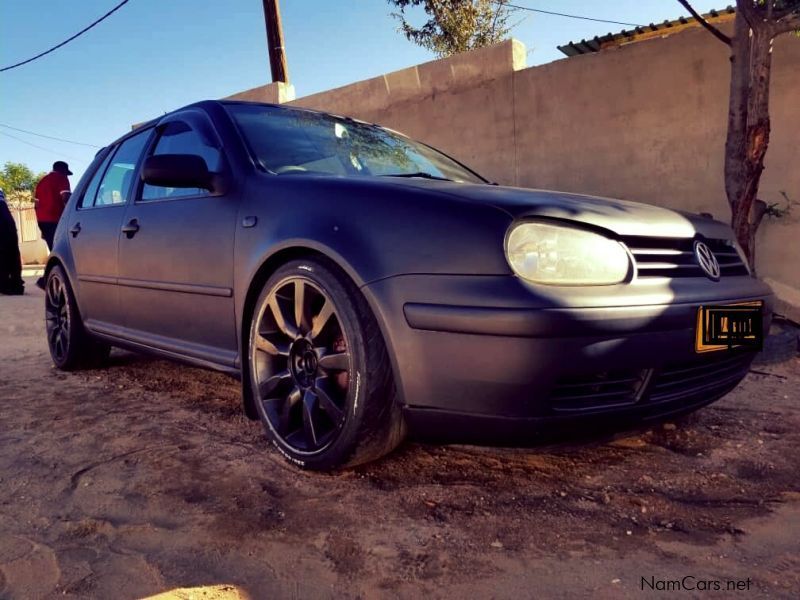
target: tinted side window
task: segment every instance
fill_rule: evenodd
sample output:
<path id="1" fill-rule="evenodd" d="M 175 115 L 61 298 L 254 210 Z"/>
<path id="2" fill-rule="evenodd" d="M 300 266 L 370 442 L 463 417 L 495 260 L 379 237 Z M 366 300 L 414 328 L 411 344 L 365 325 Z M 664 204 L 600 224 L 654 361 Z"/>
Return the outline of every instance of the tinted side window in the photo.
<path id="1" fill-rule="evenodd" d="M 80 201 L 79 208 L 85 208 L 92 207 L 101 181 L 109 163 L 114 154 L 117 149 L 112 149 L 95 172 Z"/>
<path id="2" fill-rule="evenodd" d="M 127 202 L 133 183 L 133 176 L 138 162 L 143 152 L 151 131 L 145 131 L 125 140 L 118 149 L 108 167 L 97 191 L 95 198 L 94 206 L 105 206 L 123 204 Z"/>
<path id="3" fill-rule="evenodd" d="M 199 134 L 186 123 L 176 121 L 168 124 L 163 130 L 152 155 L 169 154 L 190 154 L 200 156 L 205 162 L 208 169 L 212 172 L 219 172 L 221 168 L 221 153 L 219 149 L 208 145 Z M 145 201 L 156 199 L 208 195 L 209 191 L 198 188 L 173 188 L 144 184 L 141 199 Z"/>

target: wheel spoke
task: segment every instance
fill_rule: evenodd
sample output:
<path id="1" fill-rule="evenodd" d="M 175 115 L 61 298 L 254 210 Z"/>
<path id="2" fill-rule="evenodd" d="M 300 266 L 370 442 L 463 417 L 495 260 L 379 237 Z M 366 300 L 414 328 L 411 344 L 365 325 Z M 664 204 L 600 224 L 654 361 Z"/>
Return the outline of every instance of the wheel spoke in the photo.
<path id="1" fill-rule="evenodd" d="M 319 359 L 319 367 L 325 371 L 329 372 L 332 371 L 345 371 L 349 370 L 350 356 L 348 352 L 339 352 L 337 353 L 324 354 Z"/>
<path id="2" fill-rule="evenodd" d="M 303 425 L 304 432 L 307 445 L 311 448 L 316 448 L 318 445 L 318 436 L 314 419 L 314 413 L 317 407 L 318 399 L 315 393 L 308 389 L 303 396 L 303 405 L 302 409 Z"/>
<path id="3" fill-rule="evenodd" d="M 273 294 L 269 301 L 269 307 L 273 315 L 276 324 L 280 331 L 289 338 L 294 339 L 298 337 L 297 329 L 286 320 L 279 302 L 277 295 Z"/>
<path id="4" fill-rule="evenodd" d="M 268 413 L 272 412 L 277 419 L 276 428 L 281 436 L 285 437 L 290 433 L 289 429 L 290 425 L 291 409 L 301 399 L 301 391 L 295 386 L 286 398 L 271 398 L 263 401 L 265 408 Z M 268 410 L 270 406 L 274 407 L 273 411 Z"/>
<path id="5" fill-rule="evenodd" d="M 58 307 L 57 281 L 56 277 L 51 277 L 47 286 L 47 297 L 53 307 Z"/>
<path id="6" fill-rule="evenodd" d="M 308 287 L 304 281 L 300 280 L 296 280 L 294 285 L 295 289 L 294 298 L 294 321 L 299 333 L 307 332 L 311 329 L 310 320 L 310 299 L 307 293 Z"/>
<path id="7" fill-rule="evenodd" d="M 316 394 L 319 401 L 319 408 L 325 412 L 333 423 L 338 427 L 344 419 L 344 412 L 334 401 L 325 389 L 318 385 L 316 389 Z"/>
<path id="8" fill-rule="evenodd" d="M 333 314 L 333 304 L 327 298 L 318 315 L 314 317 L 312 329 L 309 336 L 313 341 L 321 332 Z"/>
<path id="9" fill-rule="evenodd" d="M 259 383 L 259 390 L 260 398 L 265 399 L 270 398 L 275 390 L 284 382 L 290 380 L 291 376 L 288 371 L 283 371 L 274 375 Z"/>
<path id="10" fill-rule="evenodd" d="M 256 348 L 268 354 L 275 356 L 284 355 L 288 355 L 289 351 L 287 346 L 283 344 L 278 344 L 274 343 L 261 334 L 257 332 L 255 342 Z"/>
<path id="11" fill-rule="evenodd" d="M 56 339 L 56 350 L 58 356 L 64 356 L 65 352 L 65 341 L 63 331 L 59 331 L 58 337 Z"/>

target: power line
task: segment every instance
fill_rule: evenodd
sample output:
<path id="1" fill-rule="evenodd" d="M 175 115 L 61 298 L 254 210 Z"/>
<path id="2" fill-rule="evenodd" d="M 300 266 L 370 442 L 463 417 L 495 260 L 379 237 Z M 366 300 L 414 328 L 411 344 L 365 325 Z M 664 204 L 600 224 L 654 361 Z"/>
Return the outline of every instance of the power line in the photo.
<path id="1" fill-rule="evenodd" d="M 70 140 L 38 133 L 31 131 L 15 127 L 0 123 L 0 127 L 2 127 L 16 131 L 32 135 L 57 141 L 79 145 L 88 147 L 97 148 L 101 148 L 101 146 L 96 145 L 87 143 Z"/>
<path id="2" fill-rule="evenodd" d="M 85 33 L 107 18 L 123 6 L 129 2 L 129 0 L 124 0 L 117 5 L 101 17 L 74 35 L 53 47 L 30 58 L 12 65 L 0 68 L 0 72 L 7 71 L 29 63 L 42 57 L 56 50 L 72 41 Z"/>
<path id="3" fill-rule="evenodd" d="M 627 26 L 638 27 L 642 27 L 643 25 L 633 23 L 602 19 L 589 17 L 578 15 L 563 13 L 534 8 L 507 3 L 500 0 L 495 0 L 495 4 L 506 6 L 510 8 L 538 13 L 575 19 L 604 23 Z"/>
<path id="4" fill-rule="evenodd" d="M 61 156 L 65 158 L 76 161 L 83 164 L 87 162 L 79 158 L 49 149 L 32 143 L 11 134 L 1 131 L 0 130 L 0 135 L 5 136 L 43 151 L 47 152 L 52 155 Z"/>

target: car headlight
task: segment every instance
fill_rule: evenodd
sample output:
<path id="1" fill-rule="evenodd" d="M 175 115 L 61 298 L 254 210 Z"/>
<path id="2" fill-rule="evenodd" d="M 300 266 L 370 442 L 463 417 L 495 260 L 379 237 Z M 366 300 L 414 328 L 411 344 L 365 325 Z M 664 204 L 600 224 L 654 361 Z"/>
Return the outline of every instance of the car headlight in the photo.
<path id="1" fill-rule="evenodd" d="M 506 239 L 506 257 L 513 271 L 522 278 L 536 283 L 560 285 L 610 285 L 624 281 L 631 267 L 628 253 L 622 244 L 596 233 L 572 227 L 541 222 L 526 222 L 512 227 Z"/>

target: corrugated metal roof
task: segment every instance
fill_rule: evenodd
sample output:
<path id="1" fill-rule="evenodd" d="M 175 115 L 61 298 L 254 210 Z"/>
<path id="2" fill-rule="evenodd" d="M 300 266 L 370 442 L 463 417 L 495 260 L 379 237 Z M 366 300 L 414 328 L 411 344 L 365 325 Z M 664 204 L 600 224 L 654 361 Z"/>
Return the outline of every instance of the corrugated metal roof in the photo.
<path id="1" fill-rule="evenodd" d="M 694 17 L 682 17 L 672 21 L 665 21 L 660 24 L 651 24 L 647 26 L 642 26 L 629 30 L 624 30 L 615 34 L 609 33 L 603 36 L 596 36 L 588 41 L 584 39 L 579 42 L 570 42 L 566 45 L 558 46 L 558 49 L 568 57 L 596 52 L 602 49 L 621 45 L 655 37 L 665 36 L 687 28 L 701 26 Z M 730 20 L 735 13 L 735 7 L 729 6 L 724 9 L 711 11 L 701 16 L 711 24 Z"/>

